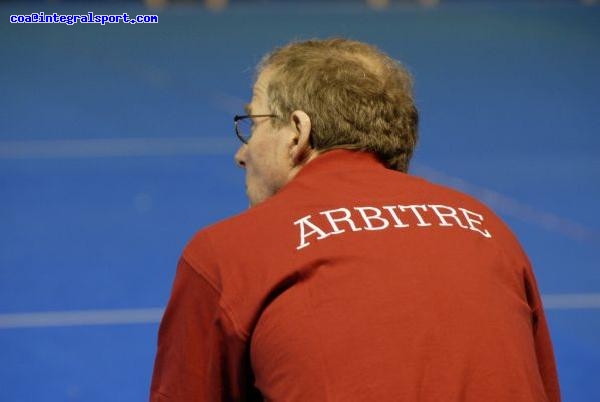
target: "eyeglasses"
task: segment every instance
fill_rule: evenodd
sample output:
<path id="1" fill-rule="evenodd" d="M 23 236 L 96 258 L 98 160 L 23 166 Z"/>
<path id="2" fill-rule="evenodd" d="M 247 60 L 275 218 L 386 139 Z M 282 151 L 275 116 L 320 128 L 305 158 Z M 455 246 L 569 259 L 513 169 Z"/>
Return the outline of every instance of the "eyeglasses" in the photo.
<path id="1" fill-rule="evenodd" d="M 251 118 L 260 117 L 278 117 L 277 115 L 265 114 L 258 115 L 234 115 L 234 124 L 236 136 L 245 144 L 247 144 L 252 134 L 254 127 L 254 123 Z"/>

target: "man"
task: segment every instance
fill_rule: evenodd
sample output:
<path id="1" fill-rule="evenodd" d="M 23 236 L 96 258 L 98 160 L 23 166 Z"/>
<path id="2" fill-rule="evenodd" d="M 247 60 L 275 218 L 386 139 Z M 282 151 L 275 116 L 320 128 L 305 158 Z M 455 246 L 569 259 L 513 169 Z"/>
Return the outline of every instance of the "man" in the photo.
<path id="1" fill-rule="evenodd" d="M 536 402 L 560 400 L 555 363 L 544 312 L 531 265 L 512 233 L 488 208 L 468 196 L 405 174 L 417 139 L 417 113 L 413 101 L 410 77 L 402 66 L 372 46 L 342 38 L 291 43 L 264 57 L 245 116 L 235 116 L 236 132 L 243 143 L 234 158 L 246 173 L 247 193 L 252 207 L 248 211 L 200 231 L 187 245 L 180 260 L 172 292 L 161 326 L 150 400 L 154 401 L 409 401 L 479 402 L 484 401 Z M 251 126 L 245 131 L 242 124 L 251 120 Z"/>

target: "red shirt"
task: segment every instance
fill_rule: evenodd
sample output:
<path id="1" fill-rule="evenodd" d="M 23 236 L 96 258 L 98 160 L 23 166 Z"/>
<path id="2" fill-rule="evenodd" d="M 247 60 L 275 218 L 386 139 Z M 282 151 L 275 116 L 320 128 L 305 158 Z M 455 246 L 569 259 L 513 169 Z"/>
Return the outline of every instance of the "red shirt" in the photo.
<path id="1" fill-rule="evenodd" d="M 385 167 L 371 154 L 342 150 L 328 151 L 307 164 L 296 177 L 273 197 L 243 213 L 200 231 L 187 245 L 180 260 L 169 304 L 160 326 L 158 348 L 151 390 L 151 401 L 329 401 L 422 401 L 467 402 L 496 401 L 525 402 L 560 401 L 559 385 L 547 324 L 532 268 L 514 235 L 488 208 L 467 195 Z"/>

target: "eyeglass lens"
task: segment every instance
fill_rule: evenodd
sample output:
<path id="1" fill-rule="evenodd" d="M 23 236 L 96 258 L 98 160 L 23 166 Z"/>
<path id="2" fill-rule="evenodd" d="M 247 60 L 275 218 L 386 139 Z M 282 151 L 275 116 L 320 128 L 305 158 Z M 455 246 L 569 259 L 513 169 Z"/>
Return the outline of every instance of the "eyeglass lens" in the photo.
<path id="1" fill-rule="evenodd" d="M 252 127 L 253 123 L 251 118 L 245 118 L 237 121 L 237 127 L 238 133 L 245 141 L 249 140 L 252 133 Z"/>

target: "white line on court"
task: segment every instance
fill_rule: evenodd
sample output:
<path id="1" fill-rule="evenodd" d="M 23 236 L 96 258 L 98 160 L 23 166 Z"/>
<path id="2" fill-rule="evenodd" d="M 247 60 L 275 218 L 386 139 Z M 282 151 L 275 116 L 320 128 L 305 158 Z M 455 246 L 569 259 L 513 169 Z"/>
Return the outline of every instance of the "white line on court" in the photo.
<path id="1" fill-rule="evenodd" d="M 9 314 L 0 314 L 0 329 L 46 327 L 62 327 L 100 325 L 158 324 L 165 310 L 161 308 L 148 308 L 145 309 L 86 310 L 76 311 L 59 311 Z M 600 309 L 600 292 L 590 294 L 550 294 L 542 296 L 545 310 Z"/>
<path id="2" fill-rule="evenodd" d="M 542 296 L 544 308 L 547 310 L 555 310 L 562 309 L 560 310 L 581 309 L 600 309 L 600 293 L 590 293 L 588 294 L 550 294 Z"/>
<path id="3" fill-rule="evenodd" d="M 99 310 L 63 311 L 40 312 L 9 314 L 0 314 L 0 329 L 13 328 L 42 327 L 58 327 L 100 325 L 139 324 L 158 323 L 162 316 L 164 310 L 161 308 L 148 308 L 146 309 L 133 309 Z"/>
<path id="4" fill-rule="evenodd" d="M 237 148 L 236 139 L 225 136 L 221 137 L 188 137 L 158 138 L 110 138 L 88 139 L 56 140 L 0 141 L 0 159 L 53 158 L 119 157 L 148 156 L 197 155 L 212 155 L 233 154 Z"/>

